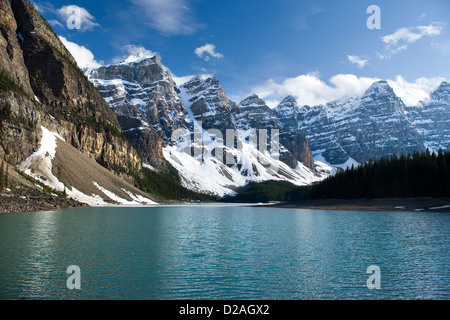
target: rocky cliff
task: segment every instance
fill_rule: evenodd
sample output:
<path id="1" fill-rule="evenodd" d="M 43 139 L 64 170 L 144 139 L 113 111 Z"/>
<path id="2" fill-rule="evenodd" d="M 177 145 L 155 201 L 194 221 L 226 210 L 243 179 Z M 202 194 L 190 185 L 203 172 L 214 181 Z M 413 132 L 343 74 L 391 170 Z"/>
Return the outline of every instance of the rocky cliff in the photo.
<path id="1" fill-rule="evenodd" d="M 0 0 L 0 156 L 12 165 L 18 165 L 43 148 L 43 128 L 56 134 L 84 155 L 94 160 L 105 168 L 127 173 L 136 172 L 141 169 L 141 158 L 125 137 L 116 117 L 99 92 L 78 67 L 74 59 L 45 20 L 27 0 Z M 50 175 L 57 173 L 46 172 Z"/>
<path id="2" fill-rule="evenodd" d="M 105 66 L 89 71 L 88 76 L 103 95 L 116 116 L 126 136 L 140 153 L 145 163 L 163 169 L 165 165 L 162 153 L 162 146 L 169 141 L 173 131 L 185 125 L 185 110 L 176 90 L 176 86 L 169 73 L 165 70 L 158 57 L 145 57 L 131 56 L 125 61 L 117 65 Z"/>
<path id="3" fill-rule="evenodd" d="M 15 85 L 16 90 L 3 90 L 1 108 L 4 115 L 2 125 L 3 131 L 2 138 L 3 150 L 8 153 L 12 162 L 16 164 L 23 160 L 36 148 L 37 129 L 42 125 L 56 132 L 81 151 L 89 155 L 107 168 L 119 167 L 130 168 L 139 168 L 140 162 L 138 154 L 124 138 L 119 124 L 115 116 L 98 91 L 89 81 L 77 66 L 73 58 L 47 23 L 28 1 L 22 0 L 7 1 L 1 0 L 1 14 L 7 18 L 1 26 L 1 65 L 3 78 Z M 20 147 L 17 143 L 18 138 L 22 142 Z"/>
<path id="4" fill-rule="evenodd" d="M 450 150 L 450 84 L 446 82 L 442 82 L 438 89 L 431 93 L 429 99 L 420 103 L 420 105 L 416 107 L 407 107 L 407 115 L 422 138 L 425 146 L 426 147 L 433 151 L 437 151 L 440 149 L 446 151 Z"/>
<path id="5" fill-rule="evenodd" d="M 410 153 L 424 150 L 422 138 L 417 131 L 405 112 L 405 106 L 402 100 L 398 98 L 392 89 L 386 81 L 377 81 L 369 88 L 362 97 L 338 100 L 324 105 L 309 107 L 303 107 L 297 114 L 295 122 L 286 122 L 286 125 L 299 130 L 307 137 L 313 153 L 316 157 L 321 158 L 334 165 L 343 164 L 350 160 L 362 163 L 372 159 Z"/>
<path id="6" fill-rule="evenodd" d="M 163 164 L 167 161 L 178 170 L 185 186 L 194 190 L 224 195 L 251 181 L 286 180 L 302 186 L 321 179 L 327 174 L 315 171 L 308 143 L 298 130 L 289 136 L 278 126 L 277 114 L 256 96 L 252 96 L 237 104 L 229 99 L 217 78 L 206 76 L 197 76 L 176 86 L 170 74 L 157 57 L 149 56 L 131 56 L 121 63 L 87 71 L 88 77 L 95 84 L 118 118 L 124 132 L 143 156 L 144 162 L 160 170 L 164 170 Z M 270 156 L 261 150 L 259 143 L 249 144 L 239 149 L 237 139 L 241 142 L 248 141 L 250 129 L 266 129 L 268 134 L 266 150 L 272 154 L 270 138 L 271 129 L 280 129 L 280 150 L 274 150 L 272 156 L 279 152 L 279 160 L 270 161 Z M 227 130 L 239 132 L 234 149 L 224 145 L 227 137 Z M 183 129 L 188 135 L 181 139 L 189 145 L 185 150 L 179 147 L 179 136 L 172 140 L 172 134 L 178 129 Z M 226 164 L 227 154 L 235 160 Z M 282 139 L 286 139 L 289 149 L 284 145 Z M 196 141 L 195 135 L 200 135 L 199 141 Z M 222 139 L 221 146 L 216 144 Z M 271 161 L 275 166 L 270 166 Z"/>

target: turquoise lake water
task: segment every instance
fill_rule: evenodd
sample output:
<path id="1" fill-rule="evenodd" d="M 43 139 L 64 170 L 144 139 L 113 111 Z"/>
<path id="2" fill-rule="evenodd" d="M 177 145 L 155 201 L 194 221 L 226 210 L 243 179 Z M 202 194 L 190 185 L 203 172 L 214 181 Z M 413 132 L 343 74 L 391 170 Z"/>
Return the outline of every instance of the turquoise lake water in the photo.
<path id="1" fill-rule="evenodd" d="M 384 212 L 293 210 L 272 208 L 198 205 L 194 206 L 120 207 L 81 208 L 52 212 L 0 215 L 0 298 L 9 299 L 271 299 L 450 299 L 450 212 Z M 66 284 L 68 277 L 67 266 L 79 265 L 81 290 L 69 290 Z M 380 267 L 380 289 L 370 290 L 367 286 L 367 268 L 373 265 Z"/>

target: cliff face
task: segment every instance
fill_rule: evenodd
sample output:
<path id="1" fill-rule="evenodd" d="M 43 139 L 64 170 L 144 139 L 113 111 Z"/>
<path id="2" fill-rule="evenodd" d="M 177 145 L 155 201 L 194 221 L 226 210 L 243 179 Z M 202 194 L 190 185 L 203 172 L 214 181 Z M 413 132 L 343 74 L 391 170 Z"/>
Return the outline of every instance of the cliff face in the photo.
<path id="1" fill-rule="evenodd" d="M 35 128 L 35 124 L 41 120 L 42 115 L 38 105 L 34 99 L 34 94 L 30 83 L 29 74 L 25 64 L 20 43 L 21 34 L 17 33 L 17 24 L 9 1 L 5 0 L 0 0 L 0 131 L 0 157 L 5 158 L 16 164 L 24 160 L 37 147 L 40 131 Z"/>
<path id="2" fill-rule="evenodd" d="M 162 146 L 169 142 L 173 131 L 186 125 L 185 119 L 186 115 L 182 102 L 178 95 L 175 84 L 168 71 L 165 70 L 158 57 L 142 58 L 133 56 L 120 64 L 102 67 L 90 71 L 89 76 L 106 100 L 116 116 L 125 135 L 140 153 L 144 162 L 160 169 L 165 169 L 167 165 L 163 158 Z"/>
<path id="3" fill-rule="evenodd" d="M 446 151 L 450 150 L 450 84 L 446 82 L 442 82 L 439 88 L 430 94 L 430 98 L 427 100 L 422 102 L 420 106 L 407 108 L 408 117 L 422 138 L 424 143 L 425 147 L 433 151 L 437 151 L 440 149 Z"/>
<path id="4" fill-rule="evenodd" d="M 140 165 L 140 157 L 124 137 L 116 117 L 98 91 L 77 66 L 75 61 L 48 24 L 27 0 L 0 0 L 0 61 L 3 83 L 0 95 L 0 108 L 2 116 L 1 138 L 2 148 L 13 164 L 18 164 L 36 150 L 41 125 L 56 132 L 78 149 L 88 155 L 107 168 L 120 167 L 137 169 Z"/>
<path id="5" fill-rule="evenodd" d="M 381 157 L 389 157 L 395 154 L 400 155 L 425 150 L 422 139 L 406 114 L 404 102 L 395 93 L 386 81 L 377 81 L 361 97 L 337 100 L 324 105 L 309 107 L 304 106 L 296 115 L 296 123 L 286 122 L 286 124 L 303 133 L 307 139 L 315 157 L 322 157 L 332 165 L 340 165 L 353 160 L 363 163 L 371 159 L 375 160 Z"/>

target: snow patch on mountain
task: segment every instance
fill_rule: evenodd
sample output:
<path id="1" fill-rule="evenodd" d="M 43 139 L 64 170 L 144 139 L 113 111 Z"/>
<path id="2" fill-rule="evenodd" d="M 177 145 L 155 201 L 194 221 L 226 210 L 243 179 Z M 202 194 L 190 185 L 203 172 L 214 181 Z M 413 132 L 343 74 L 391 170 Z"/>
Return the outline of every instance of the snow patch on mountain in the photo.
<path id="1" fill-rule="evenodd" d="M 180 174 L 183 186 L 195 191 L 222 196 L 235 194 L 235 190 L 251 182 L 261 182 L 269 180 L 287 181 L 300 186 L 308 185 L 314 182 L 320 181 L 329 175 L 329 171 L 321 170 L 320 173 L 314 171 L 299 163 L 296 169 L 293 169 L 284 163 L 274 158 L 274 154 L 267 152 L 261 152 L 252 142 L 245 142 L 245 137 L 248 132 L 240 132 L 241 148 L 236 149 L 232 149 L 225 146 L 221 147 L 210 137 L 207 137 L 208 133 L 204 132 L 204 144 L 193 147 L 201 148 L 202 152 L 196 158 L 185 152 L 185 145 L 181 144 L 167 147 L 163 149 L 165 159 L 171 163 L 177 170 Z M 232 154 L 234 158 L 234 163 L 228 165 L 224 164 L 222 159 L 218 159 L 213 153 L 213 148 L 220 148 L 227 154 Z"/>
<path id="2" fill-rule="evenodd" d="M 64 185 L 52 174 L 52 161 L 56 155 L 57 139 L 64 139 L 58 135 L 51 132 L 44 127 L 41 127 L 42 133 L 42 137 L 40 141 L 40 148 L 18 166 L 19 170 L 32 177 L 38 181 L 60 192 L 64 191 Z"/>
<path id="3" fill-rule="evenodd" d="M 332 164 L 328 162 L 322 154 L 325 150 L 318 150 L 315 152 L 313 152 L 314 160 L 315 164 L 321 169 L 327 171 L 332 175 L 335 175 L 338 171 L 340 169 L 344 170 L 352 167 L 353 166 L 356 168 L 361 164 L 352 158 L 350 157 L 349 156 L 348 160 L 343 163 L 339 164 Z"/>
<path id="4" fill-rule="evenodd" d="M 67 196 L 78 201 L 92 206 L 101 205 L 110 205 L 100 195 L 96 194 L 88 195 L 80 191 L 73 186 L 65 186 L 53 173 L 53 161 L 56 157 L 58 139 L 63 143 L 64 139 L 57 134 L 50 131 L 46 127 L 41 127 L 42 132 L 42 136 L 39 149 L 24 161 L 17 168 L 27 175 L 58 192 L 66 192 Z M 139 195 L 134 195 L 129 191 L 125 191 L 133 201 L 129 201 L 121 198 L 108 190 L 100 186 L 95 182 L 92 183 L 110 199 L 120 204 L 155 204 L 151 200 Z"/>

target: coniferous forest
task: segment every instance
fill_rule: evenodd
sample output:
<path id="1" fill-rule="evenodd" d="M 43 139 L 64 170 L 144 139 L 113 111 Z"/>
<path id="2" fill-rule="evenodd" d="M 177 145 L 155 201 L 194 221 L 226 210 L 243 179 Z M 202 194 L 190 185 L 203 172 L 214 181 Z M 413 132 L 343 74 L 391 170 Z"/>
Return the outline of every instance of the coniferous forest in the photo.
<path id="1" fill-rule="evenodd" d="M 343 199 L 376 198 L 437 197 L 450 197 L 450 152 L 445 152 L 432 153 L 428 151 L 422 153 L 416 152 L 411 155 L 397 157 L 396 154 L 388 159 L 382 158 L 376 161 L 372 161 L 357 167 L 352 167 L 338 173 L 315 185 L 303 187 L 289 185 L 275 181 L 251 184 L 234 197 L 227 197 L 222 200 L 230 202 L 262 202 L 275 201 L 296 202 L 304 200 L 321 199 Z M 262 198 L 262 190 L 265 191 Z"/>
<path id="2" fill-rule="evenodd" d="M 422 153 L 416 152 L 411 155 L 397 157 L 395 155 L 389 159 L 382 158 L 375 162 L 370 161 L 366 164 L 356 167 L 352 167 L 333 176 L 316 185 L 312 186 L 309 197 L 313 199 L 323 199 L 338 198 L 342 199 L 367 198 L 388 198 L 411 197 L 450 197 L 450 152 L 445 152 L 432 153 L 428 151 Z"/>

